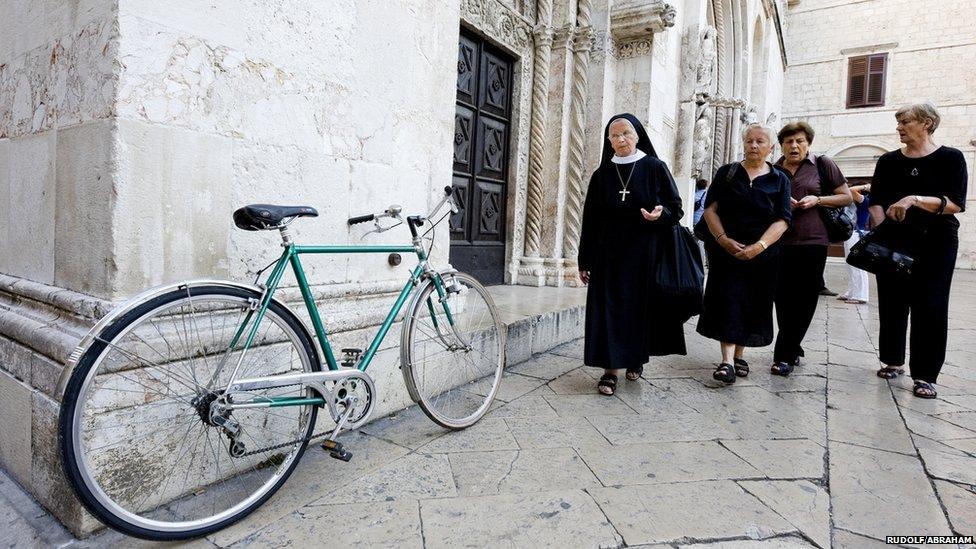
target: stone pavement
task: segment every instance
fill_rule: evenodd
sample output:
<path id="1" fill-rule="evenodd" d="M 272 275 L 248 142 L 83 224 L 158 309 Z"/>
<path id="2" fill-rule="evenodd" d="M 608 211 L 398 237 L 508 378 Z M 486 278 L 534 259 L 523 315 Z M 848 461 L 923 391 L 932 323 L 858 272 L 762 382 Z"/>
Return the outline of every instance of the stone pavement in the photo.
<path id="1" fill-rule="evenodd" d="M 718 353 L 717 343 L 699 337 L 687 326 L 689 355 L 651 360 L 641 381 L 621 382 L 616 397 L 595 395 L 597 370 L 581 367 L 582 341 L 572 342 L 509 368 L 496 407 L 477 425 L 463 432 L 448 432 L 432 424 L 416 407 L 379 420 L 344 438 L 355 456 L 349 464 L 336 461 L 314 446 L 279 494 L 245 521 L 190 545 L 194 547 L 303 547 L 335 542 L 372 547 L 517 546 L 607 547 L 630 546 L 743 548 L 882 547 L 885 535 L 976 535 L 976 325 L 976 272 L 958 271 L 953 291 L 948 358 L 934 401 L 913 398 L 907 377 L 889 383 L 876 377 L 877 306 L 852 306 L 824 297 L 805 343 L 806 361 L 789 379 L 769 375 L 771 348 L 748 351 L 753 373 L 729 387 L 719 387 L 710 378 Z M 0 546 L 133 546 L 139 543 L 110 532 L 78 542 L 4 477 L 0 481 Z M 828 285 L 838 291 L 846 284 L 842 266 L 828 267 Z"/>

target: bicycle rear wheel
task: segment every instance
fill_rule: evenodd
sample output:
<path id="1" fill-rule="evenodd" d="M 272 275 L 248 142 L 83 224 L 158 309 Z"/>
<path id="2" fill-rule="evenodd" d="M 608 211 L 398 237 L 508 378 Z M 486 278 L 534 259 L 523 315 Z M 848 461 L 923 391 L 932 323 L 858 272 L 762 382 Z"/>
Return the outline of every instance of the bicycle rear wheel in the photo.
<path id="1" fill-rule="evenodd" d="M 501 383 L 505 360 L 505 330 L 490 294 L 473 276 L 463 273 L 453 273 L 442 276 L 446 294 L 441 299 L 432 280 L 421 287 L 404 321 L 401 348 L 401 359 L 404 366 L 404 377 L 409 390 L 428 417 L 441 426 L 452 429 L 462 429 L 475 423 L 487 412 Z"/>
<path id="2" fill-rule="evenodd" d="M 322 370 L 307 330 L 287 308 L 273 300 L 259 326 L 254 343 L 242 357 L 243 335 L 234 349 L 231 345 L 247 317 L 253 326 L 253 305 L 262 295 L 244 288 L 216 286 L 178 288 L 142 303 L 104 329 L 80 359 L 65 391 L 59 429 L 65 474 L 86 507 L 104 523 L 131 536 L 157 540 L 178 540 L 202 536 L 230 525 L 260 506 L 286 481 L 304 451 L 316 419 L 315 405 L 239 408 L 214 416 L 210 404 L 228 399 L 223 391 L 240 360 L 237 379 Z M 310 396 L 308 388 L 299 385 L 233 394 L 234 403 L 261 403 L 273 398 Z"/>

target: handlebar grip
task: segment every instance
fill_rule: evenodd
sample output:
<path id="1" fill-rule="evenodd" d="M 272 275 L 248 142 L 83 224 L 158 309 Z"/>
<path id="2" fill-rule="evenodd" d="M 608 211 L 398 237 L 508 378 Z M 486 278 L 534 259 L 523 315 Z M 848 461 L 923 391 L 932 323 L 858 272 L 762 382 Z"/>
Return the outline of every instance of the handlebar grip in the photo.
<path id="1" fill-rule="evenodd" d="M 451 195 L 452 191 L 452 186 L 446 186 L 445 185 L 444 190 L 445 195 Z"/>
<path id="2" fill-rule="evenodd" d="M 375 219 L 375 214 L 367 214 L 369 215 L 356 216 L 348 219 L 348 224 L 353 225 L 357 224 L 371 221 Z"/>

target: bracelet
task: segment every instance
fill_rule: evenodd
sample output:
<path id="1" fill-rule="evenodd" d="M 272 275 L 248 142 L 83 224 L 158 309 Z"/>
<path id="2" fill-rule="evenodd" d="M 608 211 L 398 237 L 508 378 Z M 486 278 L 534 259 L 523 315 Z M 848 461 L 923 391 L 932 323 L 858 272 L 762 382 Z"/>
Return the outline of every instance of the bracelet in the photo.
<path id="1" fill-rule="evenodd" d="M 940 196 L 940 206 L 937 212 L 936 211 L 936 215 L 942 215 L 944 212 L 945 208 L 947 205 L 948 201 L 947 197 L 943 196 Z"/>
<path id="2" fill-rule="evenodd" d="M 716 242 L 717 242 L 727 235 L 726 234 L 724 231 L 723 233 L 722 233 L 716 237 L 715 238 Z"/>
<path id="3" fill-rule="evenodd" d="M 768 248 L 767 244 L 762 240 L 758 240 L 757 243 L 757 244 L 761 246 L 764 251 Z"/>
<path id="4" fill-rule="evenodd" d="M 921 197 L 918 195 L 914 195 L 915 202 L 914 205 L 917 206 L 921 203 Z"/>
<path id="5" fill-rule="evenodd" d="M 819 206 L 820 206 L 821 202 L 821 198 L 820 196 L 816 196 L 817 200 L 816 205 Z"/>

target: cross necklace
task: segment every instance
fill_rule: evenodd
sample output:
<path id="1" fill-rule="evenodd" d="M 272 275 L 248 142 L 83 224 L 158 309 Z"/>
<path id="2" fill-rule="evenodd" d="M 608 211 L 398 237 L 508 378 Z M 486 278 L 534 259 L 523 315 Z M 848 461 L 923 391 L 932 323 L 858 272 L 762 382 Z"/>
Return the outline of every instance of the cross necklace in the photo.
<path id="1" fill-rule="evenodd" d="M 636 162 L 633 162 L 631 168 L 630 173 L 625 183 L 623 179 L 619 169 L 619 164 L 615 164 L 615 168 L 619 179 L 622 186 L 622 190 L 617 193 L 621 195 L 621 202 L 624 202 L 626 199 L 626 195 L 632 192 L 627 190 L 632 176 L 636 167 Z"/>

